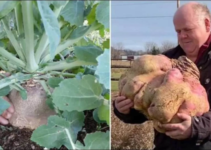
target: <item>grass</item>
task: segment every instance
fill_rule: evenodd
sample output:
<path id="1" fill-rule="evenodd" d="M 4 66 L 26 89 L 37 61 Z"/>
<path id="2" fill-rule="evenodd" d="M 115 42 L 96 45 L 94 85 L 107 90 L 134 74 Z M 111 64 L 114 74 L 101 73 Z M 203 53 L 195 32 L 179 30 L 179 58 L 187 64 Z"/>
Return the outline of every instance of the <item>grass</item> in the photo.
<path id="1" fill-rule="evenodd" d="M 118 81 L 111 81 L 111 91 L 118 91 Z"/>

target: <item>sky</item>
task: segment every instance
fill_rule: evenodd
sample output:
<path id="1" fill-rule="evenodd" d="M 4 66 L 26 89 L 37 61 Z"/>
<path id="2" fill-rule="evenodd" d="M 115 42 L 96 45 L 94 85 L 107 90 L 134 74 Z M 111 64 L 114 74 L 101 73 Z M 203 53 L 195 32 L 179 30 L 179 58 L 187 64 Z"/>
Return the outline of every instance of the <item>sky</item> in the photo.
<path id="1" fill-rule="evenodd" d="M 160 46 L 164 41 L 168 41 L 176 44 L 177 40 L 176 33 L 173 24 L 173 16 L 177 8 L 177 1 L 176 0 L 172 1 L 111 1 L 111 45 L 114 46 L 121 42 L 125 49 L 138 50 L 144 50 L 146 42 L 153 42 Z M 206 4 L 211 12 L 211 1 L 196 1 L 205 4 Z M 188 2 L 189 1 L 180 1 L 180 6 Z"/>

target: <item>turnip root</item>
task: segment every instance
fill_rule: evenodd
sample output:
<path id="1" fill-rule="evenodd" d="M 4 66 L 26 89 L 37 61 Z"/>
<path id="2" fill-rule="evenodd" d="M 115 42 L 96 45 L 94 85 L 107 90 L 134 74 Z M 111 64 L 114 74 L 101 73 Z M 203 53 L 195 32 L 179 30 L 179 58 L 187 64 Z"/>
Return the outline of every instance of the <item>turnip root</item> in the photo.
<path id="1" fill-rule="evenodd" d="M 22 127 L 33 129 L 35 129 L 41 125 L 45 124 L 47 123 L 47 119 L 50 115 L 54 115 L 55 113 L 55 111 L 50 109 L 47 105 L 46 102 L 46 94 L 42 87 L 39 83 L 36 83 L 32 85 L 23 85 L 23 86 L 27 91 L 27 100 L 22 100 L 22 99 L 18 91 L 14 90 L 13 89 L 9 95 L 9 97 L 13 105 L 14 105 L 15 111 L 13 115 L 9 121 L 12 125 L 17 127 L 24 128 Z"/>
<path id="2" fill-rule="evenodd" d="M 191 116 L 199 116 L 208 111 L 209 109 L 209 105 L 206 92 L 202 85 L 200 84 L 199 79 L 199 72 L 197 68 L 194 63 L 185 56 L 181 56 L 178 60 L 174 59 L 170 59 L 162 55 L 144 55 L 139 58 L 135 60 L 130 69 L 124 74 L 122 76 L 119 81 L 119 88 L 121 95 L 131 98 L 134 102 L 134 108 L 144 114 L 145 114 L 148 119 L 153 120 L 155 129 L 156 129 L 160 132 L 166 132 L 160 128 L 159 129 L 159 124 L 172 123 L 177 123 L 182 121 L 176 116 L 178 112 L 187 114 Z"/>
<path id="3" fill-rule="evenodd" d="M 145 55 L 140 58 L 141 59 L 136 59 L 129 70 L 124 74 L 121 76 L 119 83 L 119 89 L 122 95 L 124 95 L 132 99 L 133 99 L 136 93 L 138 93 L 143 86 L 150 81 L 155 77 L 163 74 L 172 67 L 172 65 L 170 61 L 167 57 L 163 56 L 155 56 L 149 55 Z"/>

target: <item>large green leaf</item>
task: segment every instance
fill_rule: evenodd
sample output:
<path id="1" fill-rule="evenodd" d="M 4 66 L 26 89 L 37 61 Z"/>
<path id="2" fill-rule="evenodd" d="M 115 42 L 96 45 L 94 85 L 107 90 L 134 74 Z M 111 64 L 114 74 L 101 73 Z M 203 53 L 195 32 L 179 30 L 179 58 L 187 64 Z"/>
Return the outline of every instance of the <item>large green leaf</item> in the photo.
<path id="1" fill-rule="evenodd" d="M 78 132 L 82 129 L 82 126 L 84 126 L 84 121 L 85 117 L 83 112 L 74 111 L 70 112 L 64 111 L 65 112 L 61 115 L 68 121 L 72 123 L 71 124 L 72 130 L 71 131 L 73 135 L 72 139 L 74 140 L 72 141 L 76 141 Z"/>
<path id="2" fill-rule="evenodd" d="M 98 21 L 99 22 L 104 25 L 105 28 L 109 28 L 109 20 L 110 22 L 109 16 L 110 12 L 109 7 L 109 2 L 111 1 L 103 1 L 99 3 L 96 9 L 96 18 Z"/>
<path id="3" fill-rule="evenodd" d="M 5 100 L 1 97 L 0 98 L 0 115 L 4 113 L 3 112 L 9 108 L 10 107 L 10 103 Z"/>
<path id="4" fill-rule="evenodd" d="M 11 87 L 7 86 L 1 89 L 0 90 L 0 96 L 4 96 L 8 94 L 9 94 L 10 90 L 10 88 Z"/>
<path id="5" fill-rule="evenodd" d="M 97 57 L 98 65 L 96 71 L 96 73 L 95 74 L 99 76 L 99 82 L 103 84 L 106 87 L 104 88 L 110 89 L 110 81 L 109 83 L 110 77 L 110 68 L 109 64 L 110 60 L 110 52 L 109 50 L 105 50 L 104 53 Z"/>
<path id="6" fill-rule="evenodd" d="M 87 17 L 88 23 L 90 26 L 96 19 L 96 9 L 97 5 L 94 5 L 92 9 L 91 10 L 91 11 Z"/>
<path id="7" fill-rule="evenodd" d="M 18 3 L 21 3 L 18 1 L 0 1 L 0 18 L 2 18 L 7 15 L 15 8 Z"/>
<path id="8" fill-rule="evenodd" d="M 84 61 L 97 63 L 97 62 L 96 58 L 101 54 L 104 52 L 98 47 L 94 45 L 88 45 L 90 46 L 86 46 L 78 47 L 79 46 L 74 47 L 75 51 L 74 49 L 75 56 L 80 60 L 83 60 Z"/>
<path id="9" fill-rule="evenodd" d="M 55 88 L 55 89 L 52 95 L 53 99 L 53 103 L 61 110 L 73 111 L 74 110 L 80 111 L 89 110 L 99 107 L 102 104 L 103 100 L 101 96 L 102 90 L 101 86 L 98 82 L 97 84 L 95 77 L 91 75 L 86 75 L 81 78 L 83 79 L 66 79 L 62 81 L 59 85 L 59 87 Z"/>
<path id="10" fill-rule="evenodd" d="M 110 113 L 109 109 L 110 111 L 109 105 L 105 104 L 103 105 L 101 105 L 98 109 L 98 116 L 100 120 L 105 121 L 106 121 L 106 122 L 109 126 L 110 122 L 110 118 L 109 120 L 110 116 L 110 115 L 109 111 Z"/>
<path id="11" fill-rule="evenodd" d="M 109 132 L 103 133 L 105 132 L 94 132 L 96 133 L 87 134 L 84 140 L 85 146 L 86 147 L 82 146 L 79 142 L 76 143 L 80 149 L 88 149 L 92 150 L 97 149 L 97 150 L 101 149 L 99 150 L 105 149 L 109 149 L 109 142 L 110 144 L 109 136 Z"/>
<path id="12" fill-rule="evenodd" d="M 71 114 L 65 113 L 64 115 L 66 119 L 56 116 L 50 116 L 48 119 L 48 123 L 49 124 L 38 127 L 33 133 L 31 137 L 31 140 L 35 142 L 41 146 L 48 148 L 59 148 L 63 145 L 67 147 L 69 149 L 75 149 L 77 148 L 75 144 L 74 143 L 76 140 L 77 136 L 76 132 L 77 132 L 82 129 L 84 118 L 83 114 L 79 112 L 72 112 L 75 114 Z"/>
<path id="13" fill-rule="evenodd" d="M 84 18 L 84 1 L 69 1 L 61 12 L 61 14 L 64 18 L 64 19 L 70 23 L 70 24 L 79 26 L 83 24 Z"/>
<path id="14" fill-rule="evenodd" d="M 42 21 L 44 25 L 46 34 L 48 37 L 50 45 L 50 50 L 51 58 L 53 58 L 55 54 L 56 49 L 60 42 L 60 36 L 61 36 L 59 24 L 57 20 L 57 18 L 54 14 L 54 13 L 48 5 L 47 1 L 37 1 L 38 7 L 41 15 Z"/>

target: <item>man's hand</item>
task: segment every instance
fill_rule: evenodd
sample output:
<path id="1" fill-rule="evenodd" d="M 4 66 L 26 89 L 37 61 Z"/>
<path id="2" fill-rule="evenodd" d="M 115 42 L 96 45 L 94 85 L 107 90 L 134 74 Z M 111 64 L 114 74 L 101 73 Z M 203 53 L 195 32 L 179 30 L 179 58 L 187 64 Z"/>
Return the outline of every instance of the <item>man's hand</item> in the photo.
<path id="1" fill-rule="evenodd" d="M 14 113 L 14 109 L 13 105 L 12 105 L 7 97 L 3 97 L 5 100 L 9 102 L 11 106 L 6 110 L 4 111 L 2 115 L 0 115 L 0 124 L 6 125 L 10 122 L 8 122 L 9 117 L 10 119 L 13 113 Z"/>
<path id="2" fill-rule="evenodd" d="M 132 100 L 128 99 L 124 96 L 118 96 L 117 98 L 116 96 L 115 102 L 115 106 L 120 113 L 125 114 L 129 114 L 130 112 L 130 108 L 134 106 L 132 105 L 134 105 Z"/>
<path id="3" fill-rule="evenodd" d="M 183 113 L 178 113 L 177 115 L 180 119 L 184 120 L 180 123 L 170 124 L 163 124 L 161 125 L 163 129 L 164 128 L 167 132 L 165 134 L 173 139 L 177 139 L 179 140 L 186 139 L 190 137 L 192 131 L 191 130 L 191 116 L 188 115 Z"/>

